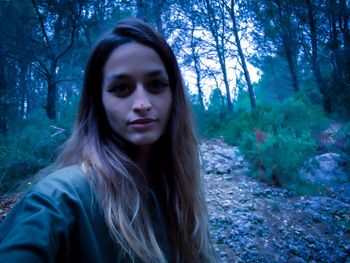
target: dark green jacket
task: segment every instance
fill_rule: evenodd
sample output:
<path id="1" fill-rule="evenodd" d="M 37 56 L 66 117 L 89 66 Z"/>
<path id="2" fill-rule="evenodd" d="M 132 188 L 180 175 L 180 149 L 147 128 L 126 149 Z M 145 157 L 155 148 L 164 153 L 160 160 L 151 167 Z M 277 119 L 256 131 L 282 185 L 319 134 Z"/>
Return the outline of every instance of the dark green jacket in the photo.
<path id="1" fill-rule="evenodd" d="M 88 262 L 94 263 L 121 262 L 130 262 L 129 258 L 123 256 L 111 240 L 98 203 L 91 188 L 79 166 L 72 166 L 60 170 L 44 178 L 35 185 L 10 212 L 0 226 L 0 263 L 31 262 Z M 169 256 L 169 245 L 164 225 L 160 215 L 158 205 L 155 204 L 157 217 L 154 221 L 154 226 L 158 240 L 165 254 Z"/>

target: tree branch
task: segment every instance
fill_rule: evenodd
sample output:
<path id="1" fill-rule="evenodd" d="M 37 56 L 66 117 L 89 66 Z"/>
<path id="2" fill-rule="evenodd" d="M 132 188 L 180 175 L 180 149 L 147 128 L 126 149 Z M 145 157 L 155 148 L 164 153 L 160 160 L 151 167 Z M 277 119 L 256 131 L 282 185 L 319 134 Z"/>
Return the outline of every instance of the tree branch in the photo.
<path id="1" fill-rule="evenodd" d="M 53 52 L 48 36 L 46 32 L 43 20 L 38 8 L 38 7 L 35 0 L 31 0 L 32 3 L 37 15 L 40 25 L 41 30 L 45 40 L 45 42 L 52 56 L 53 54 L 54 56 Z"/>

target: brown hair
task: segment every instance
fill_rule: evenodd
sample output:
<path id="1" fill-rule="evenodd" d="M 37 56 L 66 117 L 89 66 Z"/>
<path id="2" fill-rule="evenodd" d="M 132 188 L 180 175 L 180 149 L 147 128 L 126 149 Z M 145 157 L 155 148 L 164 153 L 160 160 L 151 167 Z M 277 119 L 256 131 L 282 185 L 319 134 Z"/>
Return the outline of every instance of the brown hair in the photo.
<path id="1" fill-rule="evenodd" d="M 107 226 L 112 238 L 131 259 L 137 257 L 146 262 L 167 262 L 156 239 L 147 207 L 147 191 L 145 187 L 151 186 L 160 203 L 161 210 L 166 222 L 174 262 L 214 262 L 213 251 L 209 235 L 209 225 L 207 211 L 201 183 L 198 146 L 194 130 L 191 109 L 186 96 L 183 82 L 178 64 L 173 51 L 163 38 L 147 24 L 139 19 L 129 18 L 120 21 L 113 30 L 106 35 L 98 42 L 89 59 L 85 73 L 85 77 L 79 111 L 73 132 L 57 161 L 57 167 L 80 163 L 87 169 L 90 180 L 99 197 Z M 128 42 L 136 42 L 152 48 L 159 54 L 166 68 L 173 98 L 171 112 L 168 125 L 163 135 L 155 144 L 152 151 L 152 163 L 154 178 L 145 178 L 132 159 L 133 147 L 114 133 L 108 123 L 102 102 L 102 91 L 103 69 L 106 62 L 112 52 L 118 47 Z"/>

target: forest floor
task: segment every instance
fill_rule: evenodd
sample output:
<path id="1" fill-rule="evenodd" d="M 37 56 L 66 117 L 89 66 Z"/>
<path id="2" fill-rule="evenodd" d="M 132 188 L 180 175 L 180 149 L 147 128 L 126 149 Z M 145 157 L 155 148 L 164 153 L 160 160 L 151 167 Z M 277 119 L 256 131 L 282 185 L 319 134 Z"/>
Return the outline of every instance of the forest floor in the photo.
<path id="1" fill-rule="evenodd" d="M 3 220 L 6 215 L 15 204 L 19 198 L 20 198 L 21 194 L 7 194 L 3 196 L 0 196 L 0 222 Z"/>
<path id="2" fill-rule="evenodd" d="M 282 188 L 275 188 L 238 174 L 222 175 L 207 174 L 205 178 L 207 190 L 207 199 L 211 225 L 211 232 L 218 258 L 218 262 L 320 262 L 350 262 L 350 205 L 336 199 L 319 196 L 299 196 Z"/>
<path id="3" fill-rule="evenodd" d="M 228 262 L 342 262 L 350 263 L 350 205 L 337 199 L 323 196 L 301 196 L 282 188 L 277 188 L 264 184 L 233 170 L 227 174 L 219 174 L 209 173 L 204 176 L 207 193 L 207 200 L 211 225 L 211 232 L 219 263 Z M 0 197 L 0 222 L 19 198 L 18 193 Z M 214 152 L 211 148 L 206 152 Z M 220 149 L 227 146 L 219 145 Z"/>

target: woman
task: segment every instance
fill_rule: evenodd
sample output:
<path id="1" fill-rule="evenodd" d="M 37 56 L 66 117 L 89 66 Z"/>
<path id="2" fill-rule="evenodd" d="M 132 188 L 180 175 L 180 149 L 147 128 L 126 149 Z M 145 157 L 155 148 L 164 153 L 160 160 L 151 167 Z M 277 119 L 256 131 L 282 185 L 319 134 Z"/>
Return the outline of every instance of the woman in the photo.
<path id="1" fill-rule="evenodd" d="M 139 19 L 124 19 L 97 44 L 88 61 L 78 116 L 72 134 L 55 164 L 55 171 L 41 180 L 27 193 L 6 218 L 0 229 L 0 262 L 213 262 L 214 258 L 209 234 L 207 212 L 200 179 L 198 151 L 191 113 L 177 61 L 171 49 L 162 37 Z"/>

